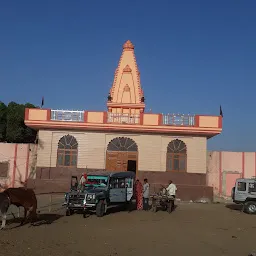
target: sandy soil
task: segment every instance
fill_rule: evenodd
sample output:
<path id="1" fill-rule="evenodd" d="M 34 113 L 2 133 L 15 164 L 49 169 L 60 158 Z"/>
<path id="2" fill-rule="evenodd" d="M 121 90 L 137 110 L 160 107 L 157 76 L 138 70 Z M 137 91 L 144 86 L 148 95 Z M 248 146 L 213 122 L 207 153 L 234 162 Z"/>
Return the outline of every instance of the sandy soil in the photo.
<path id="1" fill-rule="evenodd" d="M 102 218 L 91 216 L 85 219 L 80 215 L 76 214 L 69 217 L 64 216 L 64 209 L 54 213 L 41 214 L 39 225 L 35 227 L 28 225 L 19 228 L 16 223 L 10 223 L 6 230 L 0 232 L 0 255 L 25 256 L 35 256 L 39 255 L 50 256 L 69 255 L 108 256 L 121 255 L 119 256 L 135 255 L 176 255 L 183 256 L 192 254 L 197 255 L 217 256 L 222 255 L 242 256 L 247 255 L 256 248 L 256 216 L 251 216 L 229 208 L 222 204 L 181 204 L 177 208 L 171 215 L 166 212 L 158 211 L 157 213 L 136 211 L 130 213 L 126 212 L 113 212 Z"/>

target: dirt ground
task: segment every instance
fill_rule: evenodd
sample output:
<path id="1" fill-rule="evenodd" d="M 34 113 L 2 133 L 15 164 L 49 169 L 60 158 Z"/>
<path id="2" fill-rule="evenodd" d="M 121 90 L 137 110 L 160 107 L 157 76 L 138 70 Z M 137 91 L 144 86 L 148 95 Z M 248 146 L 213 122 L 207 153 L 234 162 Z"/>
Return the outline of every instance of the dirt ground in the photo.
<path id="1" fill-rule="evenodd" d="M 32 227 L 29 224 L 22 227 L 17 227 L 18 223 L 9 223 L 7 229 L 0 232 L 0 255 L 11 256 L 35 256 L 39 255 L 56 256 L 84 255 L 93 256 L 111 256 L 118 255 L 123 256 L 134 255 L 145 255 L 149 256 L 154 255 L 196 255 L 218 256 L 220 255 L 245 256 L 256 249 L 256 216 L 247 215 L 222 204 L 180 204 L 172 214 L 160 211 L 156 213 L 139 211 L 127 212 L 113 212 L 101 218 L 92 215 L 85 219 L 80 215 L 76 214 L 69 217 L 64 216 L 64 209 L 51 213 L 41 213 L 38 226 Z"/>

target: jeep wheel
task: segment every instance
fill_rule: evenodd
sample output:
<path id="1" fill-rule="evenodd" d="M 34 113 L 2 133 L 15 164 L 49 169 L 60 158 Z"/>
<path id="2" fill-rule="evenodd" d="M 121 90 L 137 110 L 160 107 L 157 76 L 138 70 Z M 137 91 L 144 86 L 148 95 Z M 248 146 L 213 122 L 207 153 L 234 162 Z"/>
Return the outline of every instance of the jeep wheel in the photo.
<path id="1" fill-rule="evenodd" d="M 97 217 L 101 217 L 104 216 L 105 212 L 105 206 L 106 208 L 104 201 L 102 200 L 100 200 L 97 205 L 96 208 L 96 213 Z"/>
<path id="2" fill-rule="evenodd" d="M 245 211 L 249 214 L 256 214 L 256 202 L 254 201 L 249 201 L 245 203 Z"/>
<path id="3" fill-rule="evenodd" d="M 71 214 L 71 212 L 68 208 L 66 211 L 66 216 L 70 216 Z"/>

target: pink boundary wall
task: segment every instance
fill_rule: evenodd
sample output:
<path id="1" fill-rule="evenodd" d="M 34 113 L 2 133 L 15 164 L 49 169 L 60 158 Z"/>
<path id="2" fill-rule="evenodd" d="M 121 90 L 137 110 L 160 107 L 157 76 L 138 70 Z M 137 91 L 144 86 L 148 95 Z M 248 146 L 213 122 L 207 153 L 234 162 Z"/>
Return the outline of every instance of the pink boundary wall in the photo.
<path id="1" fill-rule="evenodd" d="M 37 146 L 33 144 L 26 144 L 4 143 L 0 143 L 0 162 L 9 161 L 9 167 L 8 174 L 7 178 L 0 177 L 0 184 L 5 187 L 18 187 L 22 185 L 28 178 L 35 178 L 33 172 L 36 162 L 36 152 Z"/>
<path id="2" fill-rule="evenodd" d="M 222 196 L 231 197 L 231 190 L 234 185 L 236 179 L 241 177 L 242 178 L 250 178 L 256 176 L 256 152 L 239 152 L 217 151 L 212 151 L 207 153 L 208 154 L 207 163 L 207 185 L 212 186 L 214 190 L 214 194 L 218 196 Z"/>
<path id="3" fill-rule="evenodd" d="M 217 196 L 230 197 L 232 188 L 234 185 L 236 179 L 242 177 L 248 178 L 256 176 L 256 152 L 239 152 L 217 151 L 209 151 L 207 154 L 207 168 L 206 172 L 207 176 L 207 185 L 213 187 L 214 193 Z M 7 178 L 0 178 L 0 184 L 9 187 L 16 187 L 20 186 L 29 178 L 35 178 L 36 156 L 37 146 L 33 144 L 22 144 L 4 143 L 0 143 L 0 162 L 9 161 L 9 169 Z"/>

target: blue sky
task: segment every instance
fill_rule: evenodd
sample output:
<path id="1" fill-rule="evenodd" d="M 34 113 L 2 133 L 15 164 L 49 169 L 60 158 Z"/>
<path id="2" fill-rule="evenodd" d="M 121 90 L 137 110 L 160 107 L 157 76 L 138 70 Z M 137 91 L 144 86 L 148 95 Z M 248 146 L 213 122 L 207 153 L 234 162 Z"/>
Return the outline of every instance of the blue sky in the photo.
<path id="1" fill-rule="evenodd" d="M 256 1 L 252 0 L 243 1 L 231 0 L 200 1 L 196 0 L 126 1 L 111 0 L 107 1 L 93 1 L 79 0 L 73 1 L 61 0 L 39 1 L 31 0 L 15 1 L 10 0 L 0 2 L 0 99 L 6 103 L 13 101 L 21 103 L 30 102 L 40 106 L 41 97 L 45 96 L 45 107 L 55 109 L 106 110 L 106 99 L 113 80 L 114 71 L 118 63 L 123 44 L 128 38 L 134 43 L 136 56 L 141 74 L 141 80 L 145 95 L 147 110 L 162 113 L 219 114 L 219 107 L 221 103 L 224 115 L 223 126 L 223 133 L 209 141 L 208 148 L 212 150 L 256 151 L 256 120 L 255 116 L 256 74 Z"/>

